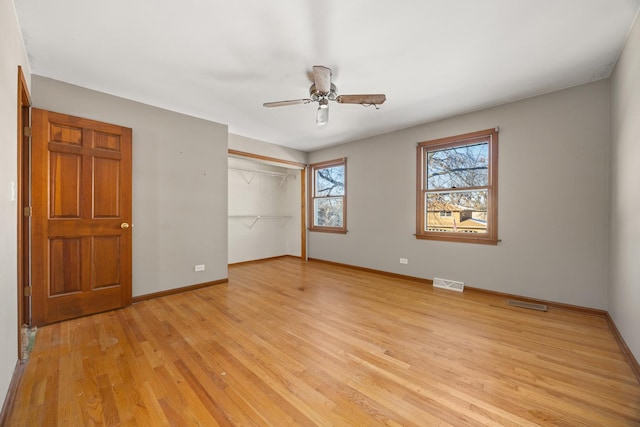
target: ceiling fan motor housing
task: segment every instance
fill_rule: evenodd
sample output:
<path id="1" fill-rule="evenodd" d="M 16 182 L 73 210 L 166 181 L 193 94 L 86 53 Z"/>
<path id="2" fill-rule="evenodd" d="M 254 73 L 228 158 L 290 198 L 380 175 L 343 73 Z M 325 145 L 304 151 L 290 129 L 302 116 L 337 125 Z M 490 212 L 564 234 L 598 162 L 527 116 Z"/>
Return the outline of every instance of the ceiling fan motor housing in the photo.
<path id="1" fill-rule="evenodd" d="M 309 91 L 312 101 L 318 101 L 321 99 L 327 99 L 331 101 L 335 101 L 337 97 L 337 88 L 335 84 L 331 83 L 330 90 L 329 92 L 320 92 L 316 89 L 316 85 L 314 84 L 311 85 Z"/>

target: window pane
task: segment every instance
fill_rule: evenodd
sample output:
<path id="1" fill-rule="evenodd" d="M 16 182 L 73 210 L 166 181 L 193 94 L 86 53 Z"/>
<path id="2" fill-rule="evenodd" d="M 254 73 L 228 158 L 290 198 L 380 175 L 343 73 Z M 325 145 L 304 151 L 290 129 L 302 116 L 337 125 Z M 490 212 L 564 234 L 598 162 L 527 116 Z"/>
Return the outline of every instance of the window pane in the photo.
<path id="1" fill-rule="evenodd" d="M 426 185 L 426 189 L 442 189 L 484 186 L 488 185 L 488 142 L 469 145 L 434 151 L 428 151 L 426 163 L 427 168 Z"/>
<path id="2" fill-rule="evenodd" d="M 487 233 L 487 190 L 478 190 L 478 191 L 430 193 L 426 194 L 425 216 L 426 231 L 433 232 L 481 233 Z M 452 215 L 441 215 L 441 212 L 450 212 Z"/>
<path id="3" fill-rule="evenodd" d="M 345 169 L 343 165 L 330 167 L 316 170 L 315 183 L 315 197 L 332 196 L 341 196 L 345 194 L 344 187 L 344 175 Z"/>
<path id="4" fill-rule="evenodd" d="M 329 198 L 314 199 L 314 226 L 337 227 L 343 227 L 343 197 L 331 197 Z"/>

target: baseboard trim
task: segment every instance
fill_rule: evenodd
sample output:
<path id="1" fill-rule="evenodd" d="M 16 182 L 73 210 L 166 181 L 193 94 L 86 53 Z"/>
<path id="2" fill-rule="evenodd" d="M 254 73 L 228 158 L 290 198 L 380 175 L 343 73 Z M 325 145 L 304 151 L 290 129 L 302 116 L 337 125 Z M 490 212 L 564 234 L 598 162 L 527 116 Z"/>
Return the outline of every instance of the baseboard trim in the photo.
<path id="1" fill-rule="evenodd" d="M 251 260 L 238 262 L 234 263 L 230 263 L 227 265 L 232 266 L 248 265 L 250 264 L 268 261 L 279 259 L 288 258 L 292 258 L 300 260 L 301 258 L 302 257 L 291 255 L 279 255 L 281 256 L 276 256 L 270 257 Z"/>
<path id="2" fill-rule="evenodd" d="M 424 284 L 433 285 L 433 281 L 429 279 L 426 279 L 413 276 L 405 275 L 364 267 L 330 261 L 320 259 L 312 258 L 307 259 L 310 261 L 322 263 L 340 267 L 342 267 L 365 272 L 373 273 L 389 277 L 417 282 Z"/>
<path id="3" fill-rule="evenodd" d="M 606 317 L 608 313 L 604 310 L 581 306 L 579 306 L 558 302 L 539 299 L 501 292 L 478 288 L 465 286 L 465 291 L 470 290 L 468 291 L 492 295 L 509 299 L 515 299 L 526 302 L 545 305 L 559 309 L 562 309 L 600 317 Z"/>
<path id="4" fill-rule="evenodd" d="M 219 280 L 207 282 L 202 283 L 163 291 L 137 296 L 132 298 L 132 303 L 137 303 L 148 300 L 166 296 L 173 295 L 181 293 L 199 289 L 219 284 L 228 283 L 228 278 L 224 278 Z"/>
<path id="5" fill-rule="evenodd" d="M 27 362 L 23 363 L 18 361 L 15 368 L 9 387 L 6 394 L 0 415 L 0 426 L 4 426 L 8 425 L 9 416 L 13 408 L 17 394 L 17 391 Z"/>
<path id="6" fill-rule="evenodd" d="M 605 318 L 621 350 L 638 381 L 640 384 L 640 365 L 624 340 L 608 311 L 587 307 L 573 305 L 551 301 L 543 300 L 506 293 L 465 286 L 465 292 L 469 291 L 479 293 L 497 296 L 509 299 L 517 299 L 522 301 L 546 305 L 550 307 L 572 311 Z M 424 284 L 433 284 L 433 280 L 387 272 L 380 270 L 313 258 L 308 260 L 361 271 L 368 272 L 405 280 L 409 280 Z"/>
<path id="7" fill-rule="evenodd" d="M 612 331 L 617 342 L 621 350 L 625 356 L 632 370 L 635 375 L 638 382 L 640 383 L 640 365 L 635 357 L 627 345 L 619 331 L 613 319 L 609 313 L 607 313 L 606 318 L 608 322 L 609 326 Z"/>

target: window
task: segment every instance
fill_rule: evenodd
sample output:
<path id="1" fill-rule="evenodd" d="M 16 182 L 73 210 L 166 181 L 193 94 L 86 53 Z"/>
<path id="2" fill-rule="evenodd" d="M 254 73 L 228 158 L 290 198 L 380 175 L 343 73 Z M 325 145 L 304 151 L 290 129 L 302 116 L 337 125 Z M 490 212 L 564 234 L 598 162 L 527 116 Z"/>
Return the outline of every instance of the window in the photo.
<path id="1" fill-rule="evenodd" d="M 497 244 L 497 173 L 498 133 L 497 128 L 457 136 L 419 143 L 417 149 L 417 225 L 416 238 L 423 239 L 490 244 Z"/>
<path id="2" fill-rule="evenodd" d="M 312 164 L 310 167 L 309 210 L 310 225 L 309 230 L 314 231 L 320 231 L 338 233 L 346 233 L 346 158 Z"/>

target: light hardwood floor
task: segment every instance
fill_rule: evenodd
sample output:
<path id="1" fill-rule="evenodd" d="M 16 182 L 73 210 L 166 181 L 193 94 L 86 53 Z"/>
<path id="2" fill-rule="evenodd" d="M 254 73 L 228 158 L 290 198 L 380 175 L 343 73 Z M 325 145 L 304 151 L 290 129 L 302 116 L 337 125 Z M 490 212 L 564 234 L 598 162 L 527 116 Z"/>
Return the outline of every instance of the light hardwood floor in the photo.
<path id="1" fill-rule="evenodd" d="M 305 263 L 291 257 L 229 267 L 229 283 L 138 303 L 128 308 L 40 328 L 31 358 L 26 367 L 9 420 L 10 426 L 163 425 L 271 425 L 435 426 L 511 425 L 596 426 L 640 425 L 640 387 L 603 317 L 553 308 L 546 313 L 511 307 L 500 297 L 474 292 L 456 293 L 409 281 L 316 262 Z"/>

